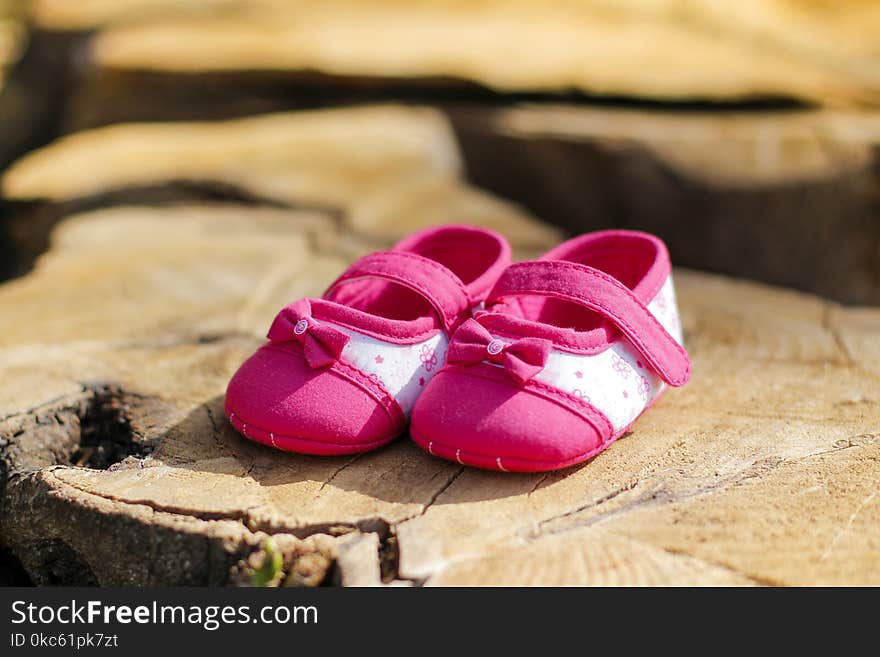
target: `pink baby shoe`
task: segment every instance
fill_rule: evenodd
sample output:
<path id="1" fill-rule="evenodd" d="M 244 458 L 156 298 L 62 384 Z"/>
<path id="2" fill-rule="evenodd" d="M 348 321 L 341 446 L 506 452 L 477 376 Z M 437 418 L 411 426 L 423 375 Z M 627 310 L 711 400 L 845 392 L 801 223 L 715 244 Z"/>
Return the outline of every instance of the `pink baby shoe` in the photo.
<path id="1" fill-rule="evenodd" d="M 465 322 L 454 335 L 446 354 L 446 363 L 419 398 L 412 413 L 412 438 L 429 453 L 464 464 L 503 471 L 548 471 L 572 465 L 596 456 L 625 431 L 669 386 L 682 386 L 690 377 L 690 360 L 683 347 L 668 254 L 664 244 L 654 236 L 639 232 L 615 230 L 592 233 L 565 242 L 536 261 L 512 264 L 501 276 L 486 299 L 488 310 Z"/>
<path id="2" fill-rule="evenodd" d="M 494 232 L 470 226 L 445 226 L 416 232 L 388 251 L 372 253 L 355 262 L 332 284 L 322 298 L 302 299 L 280 310 L 268 332 L 268 340 L 239 369 L 228 384 L 224 411 L 235 428 L 249 439 L 284 450 L 311 454 L 334 455 L 367 451 L 382 446 L 401 434 L 415 401 L 443 364 L 450 334 L 474 313 L 510 261 L 510 248 L 504 237 Z"/>

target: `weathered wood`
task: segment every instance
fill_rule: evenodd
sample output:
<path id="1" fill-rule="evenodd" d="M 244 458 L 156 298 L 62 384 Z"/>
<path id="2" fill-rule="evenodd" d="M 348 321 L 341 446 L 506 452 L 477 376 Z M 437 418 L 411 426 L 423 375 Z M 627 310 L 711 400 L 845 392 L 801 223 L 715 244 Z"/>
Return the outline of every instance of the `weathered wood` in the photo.
<path id="1" fill-rule="evenodd" d="M 471 179 L 478 185 L 524 205 L 534 213 L 575 233 L 609 226 L 648 230 L 663 236 L 678 264 L 805 290 L 847 303 L 880 304 L 880 113 L 873 111 L 792 110 L 768 112 L 718 111 L 662 112 L 630 109 L 538 104 L 493 110 L 461 110 L 451 112 Z"/>
<path id="2" fill-rule="evenodd" d="M 71 37 L 57 34 L 45 35 L 35 44 L 20 17 L 22 3 L 17 0 L 0 0 L 0 171 L 25 152 L 52 139 L 58 132 L 57 120 L 62 113 L 58 109 L 64 105 L 72 59 Z M 4 199 L 0 198 L 0 281 L 17 273 L 18 251 L 22 236 Z"/>
<path id="3" fill-rule="evenodd" d="M 278 208 L 226 204 L 108 207 L 65 218 L 54 228 L 49 249 L 29 275 L 0 285 L 0 459 L 9 477 L 0 505 L 0 538 L 35 581 L 115 584 L 232 583 L 248 581 L 247 566 L 261 563 L 260 547 L 270 534 L 285 558 L 277 580 L 295 583 L 559 584 L 877 584 L 880 567 L 878 478 L 880 469 L 880 310 L 848 309 L 803 294 L 686 271 L 676 272 L 686 338 L 696 366 L 692 383 L 665 396 L 620 442 L 588 464 L 550 475 L 509 475 L 473 470 L 430 457 L 404 438 L 383 450 L 353 458 L 318 458 L 279 453 L 241 438 L 222 417 L 222 394 L 230 374 L 257 344 L 277 308 L 294 297 L 317 293 L 354 257 L 420 225 L 454 218 L 492 225 L 508 233 L 524 254 L 547 246 L 560 236 L 517 209 L 466 186 L 458 179 L 458 156 L 451 134 L 435 113 L 388 108 L 270 117 L 225 125 L 121 126 L 69 138 L 20 162 L 3 180 L 8 193 L 64 199 L 80 193 L 186 178 L 218 180 L 282 202 Z"/>
<path id="4" fill-rule="evenodd" d="M 393 240 L 410 232 L 414 226 L 465 220 L 505 229 L 517 245 L 526 248 L 544 245 L 559 232 L 537 222 L 503 202 L 460 182 L 461 159 L 447 119 L 435 110 L 387 106 L 282 114 L 217 123 L 117 125 L 68 136 L 43 149 L 30 153 L 2 175 L 2 195 L 11 200 L 46 199 L 59 202 L 120 189 L 161 185 L 183 180 L 224 184 L 267 201 L 299 207 L 334 208 L 346 214 L 347 227 L 375 239 Z"/>
<path id="5" fill-rule="evenodd" d="M 19 21 L 9 18 L 5 18 L 3 12 L 3 6 L 0 4 L 0 88 L 1 90 L 9 67 L 18 59 L 23 45 L 24 37 L 24 30 Z"/>
<path id="6" fill-rule="evenodd" d="M 750 2 L 733 7 L 711 2 L 570 2 L 378 2 L 280 3 L 273 0 L 166 3 L 43 0 L 29 4 L 35 23 L 42 30 L 96 30 L 81 37 L 90 44 L 90 57 L 77 57 L 85 73 L 58 120 L 66 131 L 118 122 L 220 118 L 278 110 L 391 98 L 432 103 L 452 117 L 471 181 L 572 232 L 612 226 L 648 229 L 663 236 L 680 265 L 801 289 L 849 304 L 880 304 L 878 115 L 876 111 L 794 109 L 765 104 L 740 112 L 687 106 L 638 111 L 619 106 L 534 106 L 496 109 L 506 97 L 487 91 L 568 94 L 572 89 L 630 99 L 731 101 L 779 97 L 832 105 L 876 104 L 880 68 L 874 46 L 880 18 L 876 3 L 836 3 L 832 9 L 801 1 Z M 6 241 L 18 246 L 0 267 L 0 277 L 25 271 L 59 211 L 27 219 L 32 232 L 20 225 L 21 212 L 9 218 Z M 530 57 L 510 55 L 510 43 L 535 42 Z M 437 33 L 412 50 L 413 35 L 427 26 Z M 136 171 L 133 184 L 154 191 L 148 173 Z M 177 171 L 171 166 L 165 174 L 226 176 L 209 170 Z M 640 45 L 638 62 L 626 59 L 629 40 Z M 479 49 L 467 47 L 473 30 L 484 40 Z M 255 183 L 260 196 L 286 194 Z M 565 46 L 565 34 L 577 36 L 577 47 Z M 66 198 L 90 193 L 71 186 Z M 119 190 L 111 178 L 95 185 Z M 557 49 L 565 51 L 565 62 L 551 59 Z M 218 192 L 199 189 L 193 201 Z M 95 147 L 94 157 L 108 157 L 105 150 Z M 616 75 L 610 87 L 601 76 Z"/>
<path id="7" fill-rule="evenodd" d="M 243 357 L 276 309 L 292 297 L 319 293 L 352 257 L 427 223 L 462 219 L 510 228 L 516 245 L 528 254 L 558 239 L 556 230 L 542 226 L 513 207 L 467 188 L 457 180 L 458 155 L 447 123 L 435 112 L 392 108 L 269 117 L 232 126 L 160 126 L 144 143 L 140 125 L 115 129 L 116 144 L 151 143 L 141 157 L 129 151 L 127 158 L 102 158 L 129 185 L 123 162 L 135 155 L 142 173 L 172 168 L 171 179 L 190 175 L 174 168 L 181 161 L 196 163 L 194 176 L 247 188 L 250 179 L 279 197 L 275 204 L 314 208 L 298 209 L 206 204 L 164 209 L 138 207 L 99 210 L 82 218 L 65 218 L 53 236 L 50 252 L 27 277 L 5 284 L 2 316 L 0 416 L 3 425 L 3 471 L 12 477 L 3 501 L 3 538 L 37 582 L 216 583 L 232 579 L 243 569 L 236 564 L 262 543 L 268 528 L 284 547 L 291 572 L 313 584 L 333 575 L 290 556 L 316 533 L 322 551 L 330 537 L 360 526 L 394 543 L 380 520 L 333 526 L 294 521 L 303 526 L 278 532 L 268 527 L 244 527 L 234 512 L 238 483 L 229 488 L 225 503 L 212 487 L 181 480 L 167 508 L 113 505 L 115 493 L 76 501 L 87 487 L 62 482 L 68 468 L 56 464 L 91 466 L 94 473 L 128 452 L 128 465 L 158 463 L 177 472 L 180 458 L 206 460 L 232 480 L 247 481 L 225 448 L 217 451 L 219 433 L 228 429 L 217 406 L 229 364 Z M 329 460 L 305 464 L 304 482 L 326 480 L 339 465 Z M 51 176 L 76 179 L 92 159 L 80 161 L 75 154 Z M 348 566 L 341 583 L 362 583 L 375 578 L 367 566 Z M 340 542 L 340 564 L 363 562 L 363 542 L 357 549 Z M 134 564 L 111 558 L 114 554 L 152 554 Z M 164 435 L 198 436 L 196 445 L 166 441 Z M 93 546 L 96 535 L 120 534 L 100 546 Z M 220 506 L 198 512 L 197 506 L 213 498 Z M 175 494 L 188 489 L 196 498 L 174 501 Z M 215 167 L 217 161 L 237 163 L 224 173 Z M 356 237 L 355 228 L 368 229 L 370 237 Z M 149 562 L 164 553 L 168 560 Z"/>
<path id="8" fill-rule="evenodd" d="M 376 164 L 370 153 L 399 120 L 406 124 L 419 113 L 389 115 L 386 124 L 374 120 L 376 109 L 360 108 L 375 141 L 364 140 L 364 153 L 352 154 L 351 175 L 344 180 L 334 167 L 349 156 L 335 146 L 309 142 L 309 125 L 320 127 L 333 112 L 306 113 L 293 131 L 291 114 L 180 127 L 159 124 L 115 126 L 74 135 L 22 160 L 4 176 L 4 194 L 13 199 L 41 198 L 68 204 L 67 211 L 94 206 L 88 195 L 115 193 L 140 203 L 145 188 L 168 194 L 176 181 L 179 195 L 195 200 L 224 194 L 277 203 L 342 204 L 352 208 L 351 226 L 363 233 L 381 230 L 371 209 L 409 197 L 416 186 L 424 199 L 410 210 L 423 215 L 435 205 L 429 200 L 459 174 L 462 158 L 470 181 L 503 197 L 517 201 L 537 215 L 574 233 L 612 226 L 650 230 L 665 238 L 675 261 L 687 266 L 797 288 L 847 303 L 880 304 L 880 195 L 880 114 L 874 111 L 795 110 L 770 112 L 664 112 L 544 104 L 504 108 L 446 106 L 464 157 L 448 146 L 451 131 L 440 115 L 410 143 L 387 144 L 385 164 Z M 499 205 L 474 190 L 457 192 L 460 216 L 491 215 Z M 399 178 L 391 171 L 408 167 L 418 138 L 436 146 L 423 154 L 429 174 Z M 18 227 L 19 256 L 24 258 L 40 244 L 23 247 L 28 230 L 52 222 L 42 213 Z M 150 153 L 149 169 L 115 147 L 123 139 L 135 153 Z M 286 152 L 273 151 L 276 134 L 289 135 Z M 381 236 L 398 236 L 396 216 Z M 236 150 L 231 163 L 218 156 L 231 148 Z M 190 190 L 180 190 L 180 180 L 188 181 Z M 395 189 L 401 185 L 409 190 L 403 197 Z"/>
<path id="9" fill-rule="evenodd" d="M 40 0 L 31 4 L 36 24 L 55 29 L 100 27 L 93 48 L 100 66 L 116 69 L 192 72 L 257 70 L 276 71 L 316 71 L 334 76 L 407 79 L 448 78 L 471 81 L 499 91 L 580 91 L 610 95 L 669 99 L 791 97 L 823 103 L 876 102 L 880 96 L 875 34 L 880 30 L 880 12 L 872 2 L 822 4 L 781 0 L 740 3 L 734 8 L 707 1 L 680 2 L 575 0 L 549 3 L 532 0 L 504 0 L 464 3 L 447 0 L 413 3 L 399 0 L 365 3 L 349 0 L 293 3 L 274 0 L 201 2 L 192 4 L 101 1 L 70 3 L 59 0 Z"/>
<path id="10" fill-rule="evenodd" d="M 124 413 L 138 442 L 155 446 L 147 457 L 126 460 L 107 471 L 54 465 L 12 478 L 4 501 L 3 536 L 35 578 L 64 577 L 65 558 L 102 583 L 223 582 L 224 572 L 271 533 L 301 550 L 300 538 L 324 535 L 324 548 L 334 555 L 338 531 L 396 535 L 400 552 L 396 578 L 439 583 L 785 583 L 870 583 L 877 570 L 876 528 L 880 510 L 873 497 L 878 475 L 880 360 L 865 349 L 880 328 L 878 311 L 845 311 L 804 296 L 680 272 L 682 304 L 698 377 L 686 390 L 668 395 L 623 441 L 588 465 L 547 477 L 482 473 L 430 458 L 406 441 L 356 459 L 322 459 L 280 454 L 241 439 L 221 417 L 222 386 L 279 304 L 292 295 L 316 291 L 344 262 L 306 251 L 302 224 L 292 216 L 240 210 L 111 210 L 68 220 L 59 227 L 55 248 L 31 277 L 0 289 L 0 307 L 16 309 L 15 325 L 33 327 L 3 346 L 6 455 L 58 428 L 77 442 L 77 428 L 56 419 L 95 394 L 77 381 L 112 380 L 129 398 Z M 29 312 L 24 297 L 40 308 L 53 307 L 68 290 L 53 291 L 47 283 L 91 267 L 99 271 L 78 281 L 81 296 L 106 306 L 77 312 Z M 364 582 L 368 565 L 361 557 L 341 559 L 342 581 Z M 182 265 L 198 243 L 213 256 L 208 261 Z M 150 257 L 148 276 L 131 277 L 145 266 L 135 253 Z M 67 340 L 40 324 L 65 324 Z M 205 249 L 204 232 L 224 232 Z M 178 541 L 183 552 L 165 553 L 167 541 Z M 292 260 L 300 264 L 285 276 L 277 271 Z M 180 255 L 160 257 L 170 243 Z M 124 565 L 109 555 L 132 554 Z M 226 324 L 239 332 L 219 332 Z"/>
<path id="11" fill-rule="evenodd" d="M 10 71 L 20 59 L 27 43 L 27 35 L 25 27 L 16 12 L 16 4 L 7 0 L 0 0 L 0 167 L 5 166 L 11 157 L 18 154 L 14 149 L 17 138 L 16 131 L 22 129 L 19 117 L 23 112 L 23 94 L 14 84 L 10 89 L 9 78 Z"/>
<path id="12" fill-rule="evenodd" d="M 560 235 L 557 230 L 535 222 L 513 207 L 459 181 L 461 163 L 450 125 L 443 115 L 433 110 L 386 106 L 281 114 L 214 123 L 119 125 L 72 135 L 27 155 L 3 174 L 3 196 L 14 204 L 5 220 L 7 243 L 12 247 L 0 275 L 22 274 L 45 247 L 45 236 L 61 216 L 108 205 L 224 201 L 279 207 L 312 207 L 347 214 L 347 227 L 367 239 L 394 240 L 417 226 L 465 219 L 504 228 L 524 255 Z"/>

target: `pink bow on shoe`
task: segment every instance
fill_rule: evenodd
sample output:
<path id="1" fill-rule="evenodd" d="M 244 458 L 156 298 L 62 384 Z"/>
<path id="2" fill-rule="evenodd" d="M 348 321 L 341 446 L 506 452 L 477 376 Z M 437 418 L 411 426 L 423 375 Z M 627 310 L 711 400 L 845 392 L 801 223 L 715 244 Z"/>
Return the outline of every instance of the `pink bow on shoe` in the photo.
<path id="1" fill-rule="evenodd" d="M 338 361 L 344 348 L 351 338 L 347 335 L 334 327 L 316 321 L 311 315 L 311 307 L 307 298 L 296 302 L 282 309 L 275 318 L 267 335 L 268 339 L 274 342 L 285 342 L 296 341 L 303 345 L 304 356 L 310 367 L 314 369 L 325 367 Z"/>
<path id="2" fill-rule="evenodd" d="M 507 372 L 521 385 L 530 380 L 545 367 L 552 345 L 551 341 L 541 338 L 524 338 L 508 344 L 492 336 L 487 329 L 473 319 L 468 319 L 455 333 L 448 349 L 447 356 L 448 363 L 475 364 L 486 360 L 503 365 Z"/>

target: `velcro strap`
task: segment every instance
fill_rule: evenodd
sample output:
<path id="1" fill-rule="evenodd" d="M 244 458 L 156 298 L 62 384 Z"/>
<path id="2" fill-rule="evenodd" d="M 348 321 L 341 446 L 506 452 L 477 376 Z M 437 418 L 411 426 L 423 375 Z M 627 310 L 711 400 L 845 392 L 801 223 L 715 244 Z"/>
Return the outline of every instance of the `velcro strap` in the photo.
<path id="1" fill-rule="evenodd" d="M 385 251 L 370 254 L 358 260 L 345 271 L 327 290 L 325 297 L 341 284 L 368 277 L 378 277 L 402 285 L 416 292 L 426 299 L 437 312 L 446 331 L 450 332 L 464 320 L 470 316 L 471 300 L 464 283 L 451 271 L 437 261 L 404 251 Z"/>
<path id="2" fill-rule="evenodd" d="M 686 352 L 628 287 L 606 273 L 588 266 L 566 261 L 543 260 L 512 264 L 502 275 L 489 295 L 488 304 L 509 296 L 538 295 L 562 299 L 588 308 L 602 315 L 615 325 L 643 356 L 664 381 L 673 386 L 682 386 L 690 378 L 690 361 Z"/>

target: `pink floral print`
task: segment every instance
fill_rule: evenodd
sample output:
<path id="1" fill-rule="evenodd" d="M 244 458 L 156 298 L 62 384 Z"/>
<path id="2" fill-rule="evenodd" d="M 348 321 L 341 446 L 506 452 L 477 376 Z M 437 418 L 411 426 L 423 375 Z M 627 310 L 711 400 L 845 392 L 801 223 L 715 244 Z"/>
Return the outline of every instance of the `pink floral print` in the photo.
<path id="1" fill-rule="evenodd" d="M 612 368 L 620 377 L 625 379 L 628 378 L 631 368 L 620 356 L 615 353 L 612 356 Z"/>
<path id="2" fill-rule="evenodd" d="M 647 400 L 649 395 L 650 389 L 650 384 L 648 380 L 645 376 L 639 376 L 637 384 L 637 391 L 639 395 L 643 400 Z"/>
<path id="3" fill-rule="evenodd" d="M 434 349 L 427 345 L 423 345 L 420 350 L 419 355 L 420 360 L 425 369 L 426 372 L 430 372 L 436 367 L 438 360 Z"/>
<path id="4" fill-rule="evenodd" d="M 571 390 L 571 394 L 576 397 L 588 403 L 590 402 L 590 397 L 581 390 L 576 388 Z"/>

